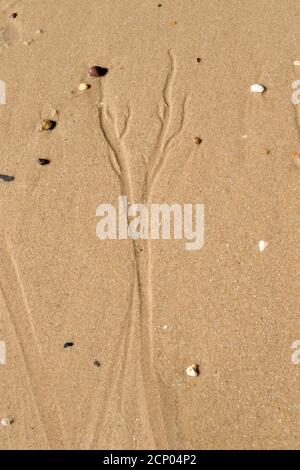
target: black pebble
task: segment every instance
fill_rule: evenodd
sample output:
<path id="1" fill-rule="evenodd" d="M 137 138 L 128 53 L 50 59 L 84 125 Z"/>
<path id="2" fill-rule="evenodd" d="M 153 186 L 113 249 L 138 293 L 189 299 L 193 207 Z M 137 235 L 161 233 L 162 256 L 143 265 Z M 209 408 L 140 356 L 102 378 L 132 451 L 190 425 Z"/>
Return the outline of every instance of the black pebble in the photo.
<path id="1" fill-rule="evenodd" d="M 5 174 L 0 174 L 0 179 L 1 179 L 6 182 L 10 182 L 14 180 L 15 178 L 14 176 L 4 175 Z"/>
<path id="2" fill-rule="evenodd" d="M 68 348 L 73 346 L 75 344 L 72 342 L 67 342 L 64 344 L 64 348 Z"/>
<path id="3" fill-rule="evenodd" d="M 46 165 L 50 163 L 50 160 L 49 159 L 39 158 L 38 161 L 39 164 L 43 166 L 44 165 Z"/>
<path id="4" fill-rule="evenodd" d="M 95 359 L 93 362 L 93 363 L 96 367 L 100 367 L 100 365 L 101 365 L 99 361 Z"/>
<path id="5" fill-rule="evenodd" d="M 200 63 L 201 62 L 201 58 L 199 57 L 197 57 L 197 62 Z"/>

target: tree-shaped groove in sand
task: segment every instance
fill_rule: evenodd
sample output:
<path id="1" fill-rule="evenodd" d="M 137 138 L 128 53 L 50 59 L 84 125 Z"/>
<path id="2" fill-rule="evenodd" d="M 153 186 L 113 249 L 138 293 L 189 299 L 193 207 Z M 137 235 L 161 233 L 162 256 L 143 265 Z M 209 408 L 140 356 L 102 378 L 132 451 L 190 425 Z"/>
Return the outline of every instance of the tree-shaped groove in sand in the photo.
<path id="1" fill-rule="evenodd" d="M 142 396 L 144 413 L 141 418 L 144 438 L 148 448 L 167 448 L 168 444 L 155 364 L 154 357 L 152 290 L 151 273 L 152 269 L 151 258 L 151 238 L 148 232 L 148 240 L 131 240 L 133 249 L 134 267 L 134 279 L 131 296 L 130 308 L 127 315 L 125 333 L 131 335 L 129 339 L 125 337 L 119 349 L 120 358 L 124 367 L 128 359 L 128 342 L 133 341 L 134 332 L 131 326 L 135 315 L 139 316 L 138 320 L 140 335 L 140 349 L 141 353 L 140 364 L 143 381 L 143 389 Z M 174 54 L 169 50 L 169 68 L 162 93 L 163 99 L 158 109 L 158 115 L 160 122 L 160 129 L 154 151 L 147 161 L 144 185 L 141 189 L 141 202 L 146 206 L 149 215 L 153 191 L 155 185 L 164 167 L 169 153 L 175 145 L 183 130 L 186 112 L 187 94 L 183 99 L 180 123 L 174 132 L 170 130 L 173 113 L 172 92 L 176 70 Z M 131 173 L 128 158 L 128 153 L 124 147 L 124 139 L 127 134 L 131 120 L 131 109 L 129 105 L 124 120 L 124 127 L 122 131 L 118 131 L 114 117 L 105 103 L 101 103 L 98 108 L 100 128 L 109 147 L 109 156 L 112 167 L 119 179 L 123 196 L 127 196 L 129 205 L 134 204 L 134 198 Z M 114 400 L 114 395 L 122 390 L 122 372 L 120 369 L 114 384 L 115 386 L 110 395 Z M 136 294 L 138 299 L 138 311 L 134 312 L 133 299 Z M 133 217 L 128 216 L 127 221 L 129 225 Z M 100 83 L 100 94 L 102 94 Z"/>

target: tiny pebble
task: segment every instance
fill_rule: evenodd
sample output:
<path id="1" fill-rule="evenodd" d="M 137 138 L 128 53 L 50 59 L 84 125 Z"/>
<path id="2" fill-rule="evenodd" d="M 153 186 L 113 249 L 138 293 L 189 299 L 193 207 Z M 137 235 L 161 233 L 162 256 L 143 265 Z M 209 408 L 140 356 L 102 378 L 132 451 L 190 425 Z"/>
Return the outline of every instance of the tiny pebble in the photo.
<path id="1" fill-rule="evenodd" d="M 199 375 L 200 373 L 199 366 L 196 364 L 194 364 L 190 366 L 186 369 L 186 374 L 191 377 L 195 377 Z"/>
<path id="2" fill-rule="evenodd" d="M 256 83 L 257 84 L 252 84 L 250 88 L 251 92 L 258 93 L 263 93 L 266 89 L 263 85 Z"/>
<path id="3" fill-rule="evenodd" d="M 41 122 L 41 129 L 42 131 L 47 130 L 51 130 L 55 128 L 56 124 L 56 122 L 55 121 L 46 119 Z"/>
<path id="4" fill-rule="evenodd" d="M 43 32 L 43 30 L 41 29 L 39 29 L 35 31 L 35 34 L 42 34 Z"/>
<path id="5" fill-rule="evenodd" d="M 197 62 L 200 63 L 201 62 L 201 58 L 199 57 L 197 57 Z"/>
<path id="6" fill-rule="evenodd" d="M 1 425 L 4 426 L 8 426 L 12 424 L 13 424 L 14 421 L 13 418 L 9 417 L 6 417 L 1 420 Z"/>
<path id="7" fill-rule="evenodd" d="M 39 164 L 43 166 L 49 164 L 50 162 L 50 160 L 49 159 L 39 158 L 38 161 Z"/>
<path id="8" fill-rule="evenodd" d="M 294 66 L 300 66 L 300 60 L 296 60 L 292 63 L 294 63 Z"/>
<path id="9" fill-rule="evenodd" d="M 14 12 L 15 13 L 11 13 L 9 17 L 11 19 L 15 19 L 16 18 L 18 14 Z"/>
<path id="10" fill-rule="evenodd" d="M 72 342 L 67 342 L 64 344 L 64 348 L 68 348 L 73 346 L 75 344 Z"/>
<path id="11" fill-rule="evenodd" d="M 84 91 L 88 89 L 89 87 L 89 85 L 85 83 L 80 83 L 79 87 L 77 88 L 81 91 Z"/>
<path id="12" fill-rule="evenodd" d="M 262 252 L 263 252 L 268 245 L 268 242 L 264 241 L 265 240 L 260 240 L 258 245 L 259 247 L 259 251 Z"/>
<path id="13" fill-rule="evenodd" d="M 196 137 L 194 138 L 194 142 L 196 145 L 200 145 L 202 141 L 202 139 L 198 137 Z"/>
<path id="14" fill-rule="evenodd" d="M 0 174 L 0 179 L 1 179 L 6 182 L 10 182 L 14 180 L 15 178 L 14 176 L 4 175 L 5 174 Z"/>
<path id="15" fill-rule="evenodd" d="M 291 153 L 291 156 L 295 165 L 298 167 L 300 167 L 300 152 L 295 152 L 295 151 Z"/>
<path id="16" fill-rule="evenodd" d="M 93 363 L 96 367 L 100 367 L 100 365 L 101 365 L 99 361 L 95 359 L 93 362 Z"/>
<path id="17" fill-rule="evenodd" d="M 108 73 L 108 69 L 104 67 L 98 66 L 93 66 L 89 69 L 88 74 L 91 77 L 100 77 L 104 76 Z"/>

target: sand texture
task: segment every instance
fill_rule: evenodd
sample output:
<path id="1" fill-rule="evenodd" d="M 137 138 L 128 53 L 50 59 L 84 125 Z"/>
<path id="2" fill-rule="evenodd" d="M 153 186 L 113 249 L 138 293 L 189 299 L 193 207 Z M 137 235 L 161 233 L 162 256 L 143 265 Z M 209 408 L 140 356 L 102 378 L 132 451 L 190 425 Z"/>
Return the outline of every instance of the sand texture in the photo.
<path id="1" fill-rule="evenodd" d="M 0 449 L 300 449 L 300 364 L 292 359 L 294 341 L 300 340 L 299 278 L 300 188 L 300 105 L 292 103 L 292 83 L 300 79 L 300 67 L 293 62 L 300 59 L 300 3 L 296 0 L 86 0 L 0 0 L 0 79 L 6 85 L 6 103 L 0 103 L 0 276 L 0 339 L 6 346 L 6 364 L 0 364 L 0 419 L 11 418 L 0 425 Z M 184 250 L 184 240 L 100 240 L 96 234 L 96 208 L 103 203 L 118 205 L 119 195 L 126 195 L 129 203 L 205 204 L 205 245 L 198 251 Z M 108 69 L 101 77 L 88 77 L 89 68 L 95 65 Z M 251 84 L 263 84 L 264 93 L 250 92 Z M 53 121 L 53 128 L 41 130 L 42 121 Z"/>

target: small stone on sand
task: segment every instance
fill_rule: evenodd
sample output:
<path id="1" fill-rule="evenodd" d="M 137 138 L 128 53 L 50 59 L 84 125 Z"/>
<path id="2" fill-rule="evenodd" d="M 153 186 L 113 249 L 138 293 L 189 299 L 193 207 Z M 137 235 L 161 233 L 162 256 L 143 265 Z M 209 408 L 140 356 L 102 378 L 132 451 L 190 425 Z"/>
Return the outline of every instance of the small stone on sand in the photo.
<path id="1" fill-rule="evenodd" d="M 67 342 L 64 344 L 64 348 L 68 348 L 73 346 L 75 344 L 72 342 Z"/>
<path id="2" fill-rule="evenodd" d="M 265 240 L 260 240 L 258 245 L 259 247 L 259 251 L 262 252 L 263 252 L 268 245 L 268 242 L 264 241 Z"/>
<path id="3" fill-rule="evenodd" d="M 15 19 L 16 18 L 18 14 L 15 12 L 13 14 L 12 12 L 9 16 L 10 19 Z"/>
<path id="4" fill-rule="evenodd" d="M 194 142 L 196 145 L 200 145 L 202 141 L 202 139 L 198 137 L 196 137 L 194 138 Z"/>
<path id="5" fill-rule="evenodd" d="M 40 125 L 41 125 L 41 129 L 42 131 L 51 130 L 55 128 L 56 124 L 56 122 L 55 121 L 46 119 L 47 120 L 43 120 Z"/>
<path id="6" fill-rule="evenodd" d="M 95 359 L 93 362 L 94 366 L 98 367 L 98 369 L 101 365 L 99 361 Z"/>
<path id="7" fill-rule="evenodd" d="M 199 375 L 200 373 L 199 366 L 196 364 L 194 364 L 190 366 L 186 369 L 186 374 L 191 377 L 195 377 Z"/>
<path id="8" fill-rule="evenodd" d="M 250 88 L 251 92 L 258 93 L 263 93 L 266 89 L 263 85 L 256 83 L 257 84 L 252 84 Z"/>
<path id="9" fill-rule="evenodd" d="M 6 418 L 1 419 L 1 425 L 4 426 L 8 426 L 12 424 L 13 424 L 14 421 L 13 418 L 9 417 L 4 417 Z"/>
<path id="10" fill-rule="evenodd" d="M 78 87 L 79 90 L 82 91 L 86 91 L 90 86 L 88 84 L 84 83 L 80 83 L 80 85 Z"/>
<path id="11" fill-rule="evenodd" d="M 295 65 L 293 66 L 300 66 L 300 60 L 294 60 L 293 64 Z"/>
<path id="12" fill-rule="evenodd" d="M 1 179 L 6 182 L 10 182 L 14 180 L 16 178 L 13 176 L 2 174 L 0 174 L 0 179 Z"/>
<path id="13" fill-rule="evenodd" d="M 108 69 L 104 67 L 98 66 L 92 66 L 89 70 L 88 75 L 91 77 L 95 77 L 95 78 L 104 76 L 108 73 Z"/>
<path id="14" fill-rule="evenodd" d="M 38 162 L 41 166 L 47 165 L 51 162 L 50 161 L 49 159 L 40 158 L 39 157 Z"/>

